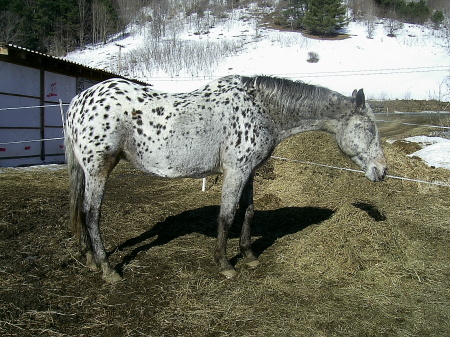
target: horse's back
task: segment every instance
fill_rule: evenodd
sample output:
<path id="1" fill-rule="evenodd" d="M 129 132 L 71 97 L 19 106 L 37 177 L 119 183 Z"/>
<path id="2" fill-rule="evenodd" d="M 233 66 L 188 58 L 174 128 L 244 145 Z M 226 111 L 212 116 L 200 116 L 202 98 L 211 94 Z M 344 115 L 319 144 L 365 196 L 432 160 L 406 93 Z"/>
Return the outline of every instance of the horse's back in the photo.
<path id="1" fill-rule="evenodd" d="M 210 109 L 198 107 L 198 99 L 188 94 L 170 94 L 157 91 L 148 86 L 144 86 L 120 79 L 113 79 L 98 84 L 86 90 L 73 100 L 68 111 L 66 132 L 72 141 L 76 155 L 82 165 L 87 166 L 101 165 L 101 161 L 109 157 L 123 156 L 137 167 L 152 174 L 171 177 L 188 176 L 202 176 L 218 171 L 219 151 L 218 124 Z"/>

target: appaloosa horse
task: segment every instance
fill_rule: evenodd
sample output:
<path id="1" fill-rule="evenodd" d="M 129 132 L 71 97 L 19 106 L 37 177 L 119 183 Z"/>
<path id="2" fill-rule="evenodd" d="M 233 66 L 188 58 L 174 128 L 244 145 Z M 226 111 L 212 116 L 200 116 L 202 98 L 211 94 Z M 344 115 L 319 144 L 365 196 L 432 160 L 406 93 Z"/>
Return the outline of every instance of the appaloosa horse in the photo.
<path id="1" fill-rule="evenodd" d="M 254 211 L 253 200 L 253 177 L 256 169 L 267 160 L 277 145 L 288 137 L 304 131 L 323 130 L 334 135 L 341 150 L 366 172 L 366 177 L 373 181 L 384 180 L 387 168 L 373 114 L 365 99 L 363 91 L 354 92 L 353 97 L 347 97 L 328 89 L 290 80 L 264 76 L 247 77 L 234 75 L 221 78 L 193 92 L 173 94 L 156 91 L 149 86 L 140 85 L 123 79 L 111 79 L 95 85 L 74 98 L 68 111 L 65 125 L 66 149 L 70 179 L 70 219 L 76 231 L 82 253 L 87 256 L 87 264 L 92 270 L 102 269 L 104 279 L 111 283 L 122 278 L 109 264 L 99 229 L 100 210 L 108 176 L 119 161 L 124 158 L 140 169 L 153 175 L 170 178 L 183 177 L 199 178 L 218 173 L 224 174 L 220 212 L 218 219 L 218 235 L 214 256 L 219 265 L 219 272 L 227 278 L 233 278 L 237 273 L 226 257 L 226 240 L 237 209 L 245 215 L 240 238 L 240 248 L 246 264 L 253 269 L 259 264 L 251 249 L 250 226 Z"/>

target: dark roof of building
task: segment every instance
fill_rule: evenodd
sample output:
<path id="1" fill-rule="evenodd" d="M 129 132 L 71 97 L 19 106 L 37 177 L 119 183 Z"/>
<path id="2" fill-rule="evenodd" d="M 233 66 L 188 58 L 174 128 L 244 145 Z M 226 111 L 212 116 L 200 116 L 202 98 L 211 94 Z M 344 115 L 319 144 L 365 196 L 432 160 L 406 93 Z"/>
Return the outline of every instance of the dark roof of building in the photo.
<path id="1" fill-rule="evenodd" d="M 53 72 L 71 76 L 81 77 L 94 80 L 101 81 L 111 78 L 125 78 L 127 77 L 100 69 L 90 67 L 61 58 L 42 53 L 10 44 L 0 43 L 0 61 L 3 61 L 29 67 Z M 134 79 L 128 79 L 137 83 L 149 85 L 147 83 Z"/>

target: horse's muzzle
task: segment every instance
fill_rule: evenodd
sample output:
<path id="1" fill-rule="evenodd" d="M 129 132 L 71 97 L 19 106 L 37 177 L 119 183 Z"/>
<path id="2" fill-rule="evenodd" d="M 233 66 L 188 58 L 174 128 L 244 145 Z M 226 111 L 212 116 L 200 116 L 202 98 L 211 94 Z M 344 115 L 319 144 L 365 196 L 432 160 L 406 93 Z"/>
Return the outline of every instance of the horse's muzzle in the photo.
<path id="1" fill-rule="evenodd" d="M 366 173 L 366 177 L 370 180 L 376 182 L 383 181 L 385 178 L 387 174 L 388 169 L 386 165 L 372 165 Z"/>

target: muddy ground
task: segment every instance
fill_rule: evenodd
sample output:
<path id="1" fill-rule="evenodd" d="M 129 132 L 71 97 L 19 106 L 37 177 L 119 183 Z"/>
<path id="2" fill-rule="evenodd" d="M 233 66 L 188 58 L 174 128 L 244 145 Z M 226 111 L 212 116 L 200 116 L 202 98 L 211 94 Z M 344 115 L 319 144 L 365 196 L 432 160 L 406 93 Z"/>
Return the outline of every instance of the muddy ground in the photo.
<path id="1" fill-rule="evenodd" d="M 248 270 L 241 263 L 237 247 L 238 228 L 234 228 L 229 245 L 229 255 L 238 272 L 238 277 L 231 281 L 222 279 L 212 258 L 221 184 L 221 177 L 209 177 L 206 193 L 201 191 L 201 180 L 186 179 L 168 180 L 146 176 L 122 162 L 110 178 L 103 209 L 102 230 L 112 264 L 123 274 L 124 280 L 114 285 L 104 284 L 100 274 L 88 271 L 77 249 L 71 230 L 68 226 L 67 175 L 65 169 L 0 169 L 0 335 L 7 336 L 450 336 L 450 188 L 391 179 L 381 183 L 371 183 L 361 174 L 272 159 L 259 171 L 255 184 L 256 213 L 253 230 L 254 247 L 262 264 L 257 270 Z M 406 156 L 414 150 L 414 146 L 403 142 L 387 143 L 387 139 L 430 133 L 433 129 L 397 124 L 379 123 L 391 175 L 450 183 L 450 170 L 429 168 L 417 158 Z M 279 156 L 350 168 L 357 168 L 340 153 L 332 137 L 319 131 L 294 137 L 281 144 L 275 153 Z M 412 121 L 442 122 L 443 116 L 387 116 Z"/>

